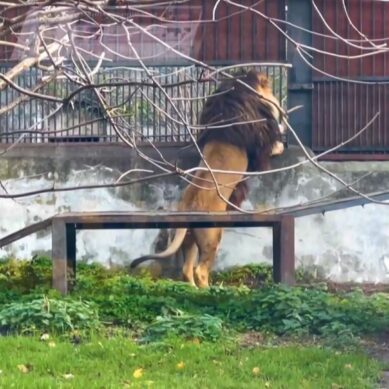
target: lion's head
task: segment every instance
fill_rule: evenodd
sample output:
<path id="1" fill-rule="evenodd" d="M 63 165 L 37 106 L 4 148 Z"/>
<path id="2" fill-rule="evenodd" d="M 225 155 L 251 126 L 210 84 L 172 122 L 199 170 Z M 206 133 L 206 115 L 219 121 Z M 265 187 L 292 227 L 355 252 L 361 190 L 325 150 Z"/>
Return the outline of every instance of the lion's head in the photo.
<path id="1" fill-rule="evenodd" d="M 224 79 L 216 90 L 214 94 L 209 97 L 204 105 L 200 118 L 199 123 L 204 126 L 198 141 L 201 148 L 212 141 L 234 145 L 246 151 L 249 163 L 248 171 L 263 170 L 268 168 L 269 160 L 272 155 L 280 155 L 284 149 L 282 141 L 282 110 L 279 102 L 272 92 L 268 78 L 263 74 L 253 70 L 248 72 L 242 71 L 235 74 L 233 78 Z"/>

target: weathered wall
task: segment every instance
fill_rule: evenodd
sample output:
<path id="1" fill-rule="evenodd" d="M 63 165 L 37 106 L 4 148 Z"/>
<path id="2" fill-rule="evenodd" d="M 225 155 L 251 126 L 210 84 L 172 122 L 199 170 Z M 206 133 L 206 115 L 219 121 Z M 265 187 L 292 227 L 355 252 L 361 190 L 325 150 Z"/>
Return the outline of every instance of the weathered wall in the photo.
<path id="1" fill-rule="evenodd" d="M 296 249 L 297 263 L 321 275 L 339 281 L 350 281 L 389 282 L 389 207 L 382 205 L 369 205 L 331 213 L 300 218 L 296 220 Z M 13 149 L 0 159 L 0 177 L 10 192 L 18 192 L 51 185 L 55 179 L 57 186 L 77 186 L 83 184 L 111 182 L 127 169 L 151 167 L 125 147 L 108 145 L 94 146 L 75 145 L 57 146 L 30 145 Z M 0 200 L 0 237 L 34 222 L 62 211 L 125 210 L 173 208 L 183 185 L 176 177 L 128 187 L 43 194 L 37 197 L 14 200 Z M 243 205 L 247 208 L 291 205 L 324 196 L 341 189 L 340 185 L 309 164 L 297 169 L 250 180 L 250 200 Z M 120 231 L 83 231 L 78 233 L 78 257 L 87 260 L 95 260 L 105 263 L 126 263 L 139 255 L 148 253 L 158 230 Z M 271 231 L 263 228 L 253 229 L 227 229 L 217 263 L 218 268 L 253 262 L 271 261 Z M 356 186 L 363 191 L 368 192 L 387 188 L 389 180 L 389 162 L 327 162 L 323 163 L 350 183 L 365 176 Z M 9 255 L 28 257 L 37 252 L 49 252 L 51 247 L 50 230 L 23 239 L 10 246 L 0 249 L 0 256 Z M 295 148 L 290 148 L 283 156 L 274 160 L 274 166 L 285 166 L 302 158 L 301 153 Z M 181 167 L 188 167 L 196 163 L 195 154 L 189 150 L 182 154 L 186 158 L 178 160 Z M 177 149 L 165 148 L 163 153 L 171 160 L 177 159 Z M 156 156 L 151 149 L 144 149 L 148 154 Z M 346 196 L 346 191 L 340 191 L 337 196 Z"/>

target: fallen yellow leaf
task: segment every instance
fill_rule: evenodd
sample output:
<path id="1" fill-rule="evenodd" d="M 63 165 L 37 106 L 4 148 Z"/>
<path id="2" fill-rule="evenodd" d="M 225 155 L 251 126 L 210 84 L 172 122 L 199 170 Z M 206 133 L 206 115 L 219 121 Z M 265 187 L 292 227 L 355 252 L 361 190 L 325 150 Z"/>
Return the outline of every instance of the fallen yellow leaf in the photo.
<path id="1" fill-rule="evenodd" d="M 52 348 L 56 347 L 56 346 L 55 342 L 49 342 L 48 345 L 51 349 Z"/>
<path id="2" fill-rule="evenodd" d="M 143 368 L 140 368 L 136 369 L 133 373 L 133 377 L 139 379 L 137 378 L 141 378 L 143 375 Z"/>
<path id="3" fill-rule="evenodd" d="M 183 369 L 185 366 L 184 362 L 182 361 L 180 362 L 176 365 L 177 369 Z"/>
<path id="4" fill-rule="evenodd" d="M 17 367 L 18 368 L 20 372 L 25 373 L 23 374 L 29 373 L 30 369 L 29 366 L 23 365 L 25 364 L 21 364 L 17 365 Z"/>
<path id="5" fill-rule="evenodd" d="M 260 368 L 258 367 L 254 367 L 252 370 L 253 375 L 259 375 L 260 373 Z"/>

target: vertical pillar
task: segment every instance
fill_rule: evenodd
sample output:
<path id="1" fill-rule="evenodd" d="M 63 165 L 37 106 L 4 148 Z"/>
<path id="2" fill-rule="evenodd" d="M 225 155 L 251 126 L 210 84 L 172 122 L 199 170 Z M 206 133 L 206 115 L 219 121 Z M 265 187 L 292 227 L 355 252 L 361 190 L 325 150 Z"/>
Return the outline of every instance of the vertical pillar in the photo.
<path id="1" fill-rule="evenodd" d="M 291 113 L 289 119 L 290 123 L 305 146 L 312 147 L 312 120 L 312 92 L 313 88 L 312 75 L 312 70 L 301 58 L 293 42 L 287 41 L 287 61 L 293 65 L 289 73 L 288 82 L 288 108 L 300 105 L 304 107 L 294 113 Z M 310 0 L 288 0 L 287 20 L 292 23 L 308 30 L 312 30 L 312 5 Z M 311 46 L 312 44 L 312 35 L 308 32 L 292 27 L 287 27 L 287 33 L 294 41 Z M 292 144 L 296 144 L 294 138 L 291 134 L 287 140 Z"/>
<path id="2" fill-rule="evenodd" d="M 73 285 L 75 277 L 76 244 L 75 225 L 68 225 L 60 218 L 53 218 L 52 229 L 52 261 L 53 265 L 52 276 L 52 286 L 63 294 L 67 294 L 71 286 Z"/>
<path id="3" fill-rule="evenodd" d="M 286 215 L 281 217 L 281 222 L 276 222 L 273 226 L 273 278 L 275 282 L 289 285 L 293 285 L 295 282 L 295 246 L 294 242 L 295 238 L 294 229 L 294 216 Z"/>
<path id="4" fill-rule="evenodd" d="M 74 224 L 66 224 L 66 235 L 67 257 L 67 276 L 68 290 L 72 290 L 75 284 L 76 276 L 76 230 Z"/>

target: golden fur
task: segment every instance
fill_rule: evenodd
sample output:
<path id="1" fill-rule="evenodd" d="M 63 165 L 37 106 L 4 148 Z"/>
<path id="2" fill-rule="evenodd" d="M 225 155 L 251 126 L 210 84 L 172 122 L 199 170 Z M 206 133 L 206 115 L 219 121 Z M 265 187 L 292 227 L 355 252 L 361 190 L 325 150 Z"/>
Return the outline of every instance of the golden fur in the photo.
<path id="1" fill-rule="evenodd" d="M 235 79 L 223 80 L 215 95 L 208 98 L 200 118 L 200 123 L 206 126 L 198 141 L 209 167 L 216 170 L 242 172 L 268 169 L 270 156 L 283 153 L 283 145 L 281 141 L 279 103 L 273 94 L 266 77 L 254 71 L 242 73 L 237 77 L 259 93 L 250 90 Z M 184 253 L 183 275 L 185 279 L 193 285 L 206 288 L 209 284 L 209 272 L 213 266 L 222 236 L 223 228 L 191 229 L 181 228 L 176 230 L 175 236 L 168 248 L 161 253 L 142 257 L 132 261 L 131 268 L 148 259 L 162 259 L 171 256 L 181 248 Z M 221 198 L 230 199 L 232 203 L 239 206 L 247 193 L 246 184 L 241 181 L 244 174 L 237 174 L 214 173 L 213 177 L 208 170 L 198 170 L 192 180 L 193 185 L 188 185 L 184 191 L 178 206 L 178 211 L 226 211 L 227 203 Z M 222 122 L 232 124 L 224 128 L 212 128 L 213 123 Z M 216 179 L 221 197 L 215 188 L 214 179 Z M 235 122 L 247 122 L 238 126 Z M 198 265 L 195 267 L 198 254 L 199 258 Z M 205 167 L 203 160 L 199 166 Z M 259 123 L 258 119 L 267 119 Z"/>

